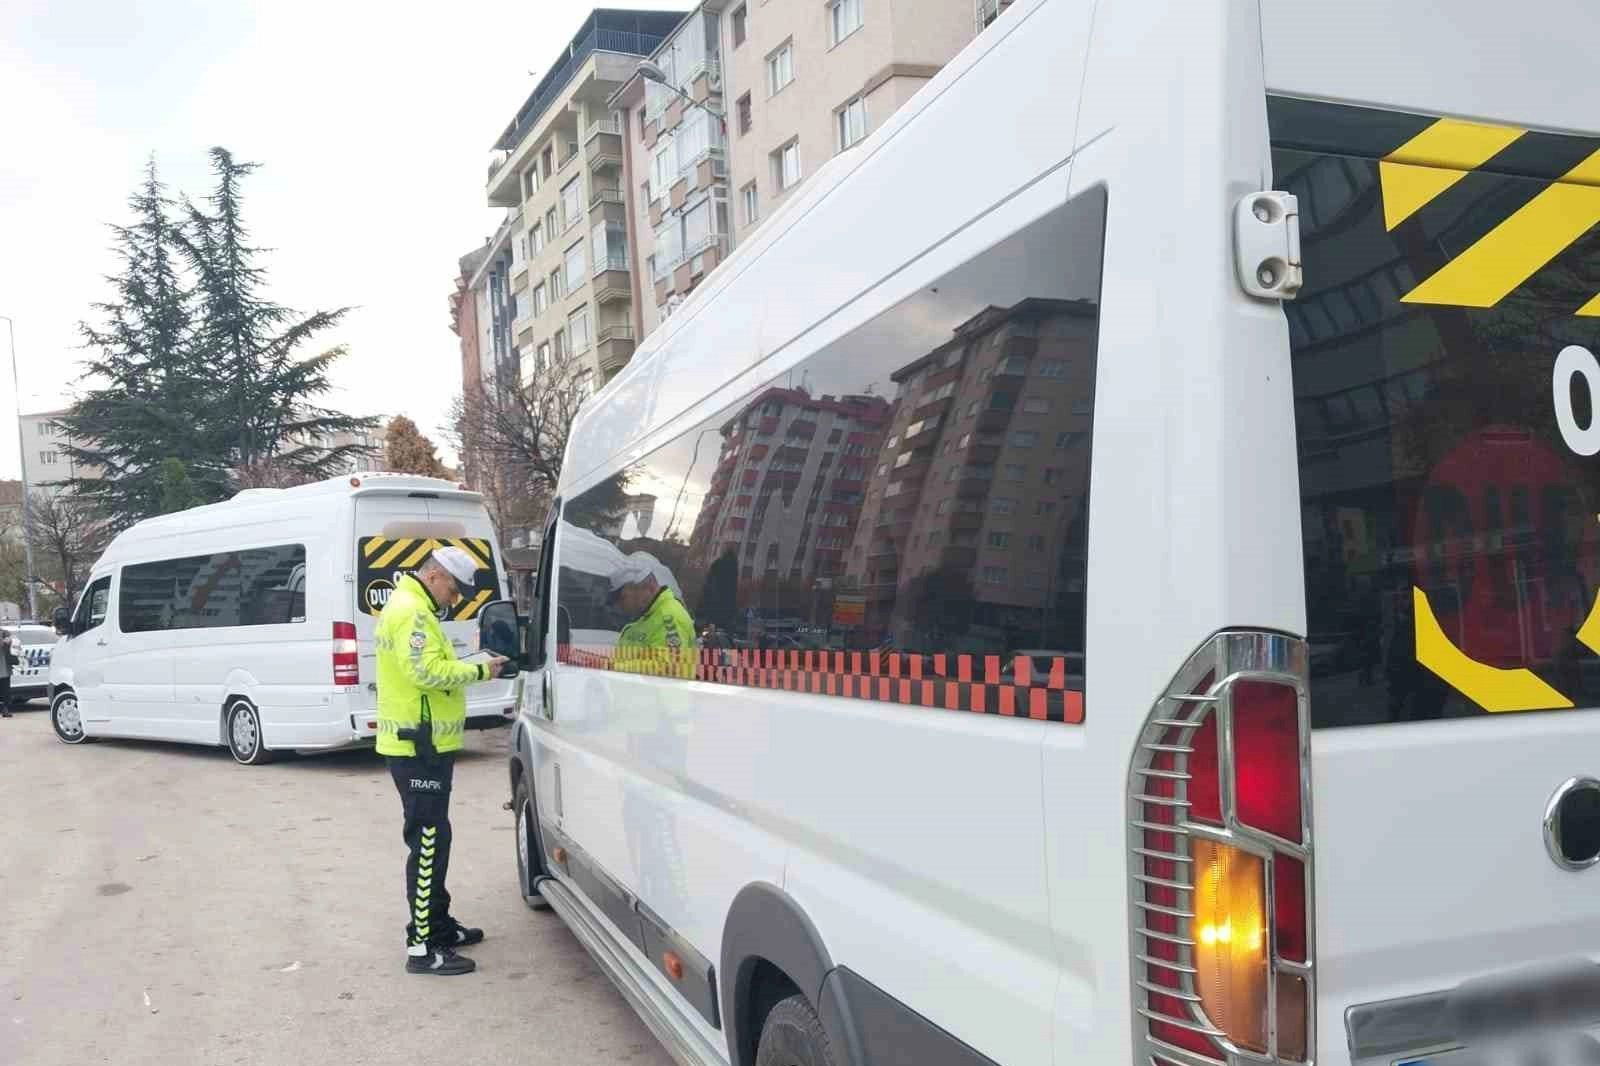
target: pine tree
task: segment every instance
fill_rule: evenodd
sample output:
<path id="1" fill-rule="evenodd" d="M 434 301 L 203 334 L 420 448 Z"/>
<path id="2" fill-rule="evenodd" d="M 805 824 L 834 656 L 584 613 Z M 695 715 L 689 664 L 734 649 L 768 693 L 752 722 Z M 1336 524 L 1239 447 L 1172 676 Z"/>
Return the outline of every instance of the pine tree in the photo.
<path id="1" fill-rule="evenodd" d="M 114 298 L 94 305 L 100 324 L 81 323 L 80 333 L 93 352 L 84 369 L 101 384 L 86 394 L 60 422 L 75 445 L 66 449 L 76 464 L 103 468 L 105 477 L 75 480 L 70 487 L 116 527 L 159 511 L 163 494 L 162 464 L 172 458 L 187 470 L 195 496 L 202 501 L 221 498 L 228 490 L 227 473 L 195 412 L 207 410 L 213 385 L 193 367 L 193 295 L 181 273 L 180 232 L 170 216 L 172 206 L 153 159 L 148 162 L 142 182 L 129 200 L 133 222 L 112 228 L 120 271 L 108 277 Z"/>
<path id="2" fill-rule="evenodd" d="M 363 450 L 355 446 L 328 447 L 320 443 L 332 434 L 371 429 L 376 420 L 348 416 L 316 406 L 313 401 L 330 390 L 329 373 L 347 349 L 335 346 L 309 358 L 297 357 L 300 346 L 343 320 L 350 308 L 320 311 L 303 316 L 260 295 L 267 278 L 242 216 L 242 183 L 260 164 L 236 161 L 225 148 L 210 150 L 215 186 L 207 201 L 209 211 L 188 203 L 184 249 L 197 279 L 200 310 L 196 344 L 208 373 L 223 386 L 213 413 L 212 441 L 234 470 L 248 473 L 265 466 L 285 467 L 304 478 L 328 477 Z"/>

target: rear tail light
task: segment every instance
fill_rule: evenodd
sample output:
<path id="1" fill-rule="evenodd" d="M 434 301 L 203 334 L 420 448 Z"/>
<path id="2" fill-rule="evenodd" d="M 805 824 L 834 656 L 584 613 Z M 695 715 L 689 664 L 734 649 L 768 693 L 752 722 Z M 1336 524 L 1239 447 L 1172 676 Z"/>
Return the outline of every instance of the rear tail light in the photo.
<path id="1" fill-rule="evenodd" d="M 340 686 L 351 686 L 359 684 L 359 648 L 355 624 L 348 622 L 333 622 L 333 648 L 332 659 L 334 684 Z"/>
<path id="2" fill-rule="evenodd" d="M 1130 837 L 1135 940 L 1136 1009 L 1144 1052 L 1138 1060 L 1169 1064 L 1209 1064 L 1243 1059 L 1268 1063 L 1305 1062 L 1314 1040 L 1314 1019 L 1308 722 L 1305 712 L 1305 645 L 1274 634 L 1228 633 L 1217 636 L 1188 663 L 1148 720 L 1130 779 Z"/>

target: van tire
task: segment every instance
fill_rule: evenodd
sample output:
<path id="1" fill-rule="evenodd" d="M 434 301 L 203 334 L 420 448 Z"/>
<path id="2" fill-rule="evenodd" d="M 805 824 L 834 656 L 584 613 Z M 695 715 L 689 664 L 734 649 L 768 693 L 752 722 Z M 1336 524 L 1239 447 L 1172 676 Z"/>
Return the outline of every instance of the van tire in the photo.
<path id="1" fill-rule="evenodd" d="M 755 1066 L 837 1066 L 826 1032 L 818 1015 L 803 995 L 796 994 L 778 1002 L 768 1014 L 762 1027 Z"/>
<path id="2" fill-rule="evenodd" d="M 519 893 L 528 907 L 535 910 L 547 910 L 550 906 L 534 885 L 534 879 L 544 875 L 543 853 L 534 813 L 534 808 L 526 776 L 517 781 L 512 804 Z"/>
<path id="3" fill-rule="evenodd" d="M 240 698 L 229 703 L 223 717 L 223 733 L 228 748 L 234 759 L 241 765 L 261 765 L 272 760 L 272 755 L 264 746 L 259 711 L 247 700 Z"/>
<path id="4" fill-rule="evenodd" d="M 80 705 L 74 691 L 66 690 L 57 694 L 51 703 L 50 716 L 53 730 L 60 741 L 70 745 L 78 745 L 94 739 L 86 736 L 83 730 Z"/>

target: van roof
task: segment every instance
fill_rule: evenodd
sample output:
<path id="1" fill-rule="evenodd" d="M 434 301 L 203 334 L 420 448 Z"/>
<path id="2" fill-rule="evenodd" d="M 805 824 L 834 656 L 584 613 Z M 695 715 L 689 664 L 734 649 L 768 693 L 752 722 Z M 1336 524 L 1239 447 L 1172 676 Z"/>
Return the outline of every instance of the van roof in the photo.
<path id="1" fill-rule="evenodd" d="M 164 541 L 185 533 L 216 528 L 223 523 L 244 525 L 259 519 L 283 520 L 299 513 L 315 515 L 328 506 L 330 501 L 368 496 L 425 493 L 434 498 L 481 504 L 482 496 L 451 481 L 415 475 L 380 472 L 365 472 L 283 489 L 263 488 L 242 490 L 228 500 L 140 521 L 116 536 L 96 564 L 96 570 L 136 553 L 140 546 L 153 541 Z"/>

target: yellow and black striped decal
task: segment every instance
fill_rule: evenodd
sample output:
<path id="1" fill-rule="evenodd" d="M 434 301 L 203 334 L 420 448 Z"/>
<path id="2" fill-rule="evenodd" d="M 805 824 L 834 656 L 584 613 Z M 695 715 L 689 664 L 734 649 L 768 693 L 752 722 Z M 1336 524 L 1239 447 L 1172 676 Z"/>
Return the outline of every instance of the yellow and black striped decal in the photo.
<path id="1" fill-rule="evenodd" d="M 499 584 L 491 541 L 483 538 L 447 538 L 370 536 L 359 539 L 358 548 L 357 607 L 364 613 L 375 616 L 380 612 L 401 577 L 414 572 L 434 549 L 447 546 L 461 548 L 477 563 L 474 587 L 466 592 L 464 600 L 449 612 L 447 621 L 467 621 L 473 619 L 481 608 L 499 595 Z"/>
<path id="2" fill-rule="evenodd" d="M 1307 288 L 1286 308 L 1295 374 L 1314 672 L 1320 625 L 1329 675 L 1341 678 L 1340 703 L 1366 703 L 1364 718 L 1331 711 L 1321 725 L 1600 706 L 1600 360 L 1600 137 L 1312 101 L 1268 98 L 1276 184 L 1299 196 Z"/>

